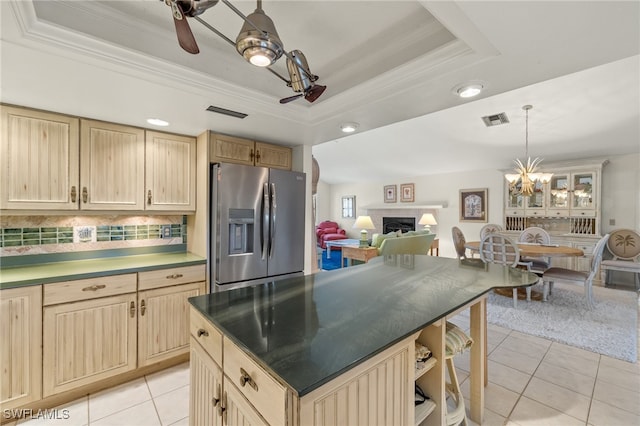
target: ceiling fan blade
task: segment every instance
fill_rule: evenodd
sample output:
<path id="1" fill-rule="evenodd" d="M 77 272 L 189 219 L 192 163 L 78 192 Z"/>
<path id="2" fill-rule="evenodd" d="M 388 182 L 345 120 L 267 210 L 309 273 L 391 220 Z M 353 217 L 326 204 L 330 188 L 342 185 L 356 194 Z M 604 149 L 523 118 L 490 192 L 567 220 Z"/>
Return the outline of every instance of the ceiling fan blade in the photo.
<path id="1" fill-rule="evenodd" d="M 180 4 L 176 2 L 177 3 L 172 3 L 172 9 L 176 32 L 180 46 L 189 53 L 194 54 L 199 54 L 199 49 L 196 42 L 185 15 Z"/>
<path id="2" fill-rule="evenodd" d="M 309 102 L 311 103 L 318 99 L 322 93 L 326 90 L 326 86 L 322 85 L 315 85 L 309 89 L 305 94 L 305 99 Z"/>
<path id="3" fill-rule="evenodd" d="M 300 94 L 284 98 L 279 101 L 281 104 L 285 104 L 297 99 L 303 96 L 303 94 Z"/>

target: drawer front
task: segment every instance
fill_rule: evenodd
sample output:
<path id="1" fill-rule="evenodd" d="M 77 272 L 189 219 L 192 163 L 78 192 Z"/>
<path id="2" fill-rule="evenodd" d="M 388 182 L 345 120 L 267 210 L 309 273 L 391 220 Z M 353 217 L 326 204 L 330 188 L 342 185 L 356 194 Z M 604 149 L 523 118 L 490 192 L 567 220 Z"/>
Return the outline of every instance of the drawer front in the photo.
<path id="1" fill-rule="evenodd" d="M 199 342 L 209 355 L 218 365 L 222 365 L 222 334 L 206 319 L 198 312 L 195 308 L 191 307 L 190 314 L 190 321 L 189 330 L 194 339 Z"/>
<path id="2" fill-rule="evenodd" d="M 138 273 L 138 286 L 139 290 L 143 290 L 201 281 L 205 281 L 205 264 L 201 265 L 197 265 L 156 270 Z"/>
<path id="3" fill-rule="evenodd" d="M 259 366 L 233 343 L 225 337 L 223 341 L 224 359 L 224 373 L 244 396 L 266 420 L 270 425 L 286 425 L 286 389 Z M 251 380 L 243 383 L 242 377 Z"/>
<path id="4" fill-rule="evenodd" d="M 136 292 L 136 287 L 137 275 L 135 273 L 87 279 L 61 282 L 44 285 L 44 292 L 43 303 L 45 306 L 63 303 L 99 298 L 103 297 Z"/>
<path id="5" fill-rule="evenodd" d="M 574 217 L 596 217 L 596 211 L 594 210 L 572 210 L 571 212 L 571 216 Z"/>
<path id="6" fill-rule="evenodd" d="M 547 217 L 560 217 L 564 218 L 565 217 L 569 217 L 569 211 L 565 209 L 559 210 L 558 210 L 551 209 L 547 210 Z"/>

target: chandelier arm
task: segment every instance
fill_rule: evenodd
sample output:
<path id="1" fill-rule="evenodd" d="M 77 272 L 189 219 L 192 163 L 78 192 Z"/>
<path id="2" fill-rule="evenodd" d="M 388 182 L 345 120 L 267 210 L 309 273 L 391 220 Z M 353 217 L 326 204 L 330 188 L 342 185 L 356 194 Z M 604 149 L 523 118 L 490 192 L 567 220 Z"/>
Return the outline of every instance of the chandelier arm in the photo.
<path id="1" fill-rule="evenodd" d="M 238 9 L 234 6 L 227 0 L 220 0 L 226 5 L 246 22 L 265 37 L 266 38 L 268 38 L 268 33 L 257 26 L 246 16 Z M 259 1 L 259 5 L 257 9 L 261 9 L 261 2 Z"/>
<path id="2" fill-rule="evenodd" d="M 266 69 L 279 78 L 283 81 L 290 87 L 291 85 L 291 81 L 286 79 L 286 78 L 281 75 L 269 67 L 265 67 Z"/>
<path id="3" fill-rule="evenodd" d="M 233 46 L 235 47 L 235 42 L 234 42 L 222 33 L 216 29 L 208 23 L 199 17 L 197 16 L 192 17 L 195 19 L 208 29 L 213 32 Z"/>

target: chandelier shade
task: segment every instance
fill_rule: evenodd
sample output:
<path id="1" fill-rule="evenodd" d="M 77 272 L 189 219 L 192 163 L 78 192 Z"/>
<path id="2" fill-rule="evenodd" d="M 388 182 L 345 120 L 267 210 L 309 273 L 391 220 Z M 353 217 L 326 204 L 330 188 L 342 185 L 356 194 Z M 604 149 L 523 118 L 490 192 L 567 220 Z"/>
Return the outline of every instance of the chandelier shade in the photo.
<path id="1" fill-rule="evenodd" d="M 256 66 L 264 67 L 272 65 L 276 60 L 280 58 L 284 52 L 283 44 L 279 37 L 274 24 L 270 17 L 267 16 L 261 8 L 261 2 L 259 2 L 258 7 L 253 13 L 247 16 L 247 22 L 244 23 L 236 40 L 236 49 L 247 61 Z"/>
<path id="2" fill-rule="evenodd" d="M 534 192 L 536 182 L 538 181 L 545 184 L 551 181 L 552 173 L 542 173 L 537 171 L 542 159 L 538 157 L 531 159 L 528 153 L 528 113 L 532 106 L 530 105 L 525 105 L 521 108 L 526 112 L 525 150 L 526 162 L 524 162 L 519 159 L 514 159 L 515 169 L 516 173 L 510 174 L 506 174 L 505 178 L 509 183 L 513 192 L 518 193 L 526 197 L 531 196 Z M 522 182 L 518 192 L 515 191 L 518 182 Z"/>

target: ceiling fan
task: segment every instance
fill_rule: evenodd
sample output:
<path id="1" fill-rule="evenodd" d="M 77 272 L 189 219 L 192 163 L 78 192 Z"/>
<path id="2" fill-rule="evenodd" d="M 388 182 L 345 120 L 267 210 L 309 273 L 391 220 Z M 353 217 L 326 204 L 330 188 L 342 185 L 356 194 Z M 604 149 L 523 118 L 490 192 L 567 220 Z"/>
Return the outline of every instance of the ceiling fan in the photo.
<path id="1" fill-rule="evenodd" d="M 309 102 L 315 102 L 325 90 L 327 86 L 315 84 L 319 77 L 311 73 L 305 55 L 299 50 L 286 51 L 278 35 L 273 22 L 262 10 L 262 0 L 257 0 L 257 9 L 247 17 L 227 0 L 160 0 L 165 2 L 172 9 L 172 13 L 179 44 L 184 50 L 192 54 L 199 54 L 199 49 L 186 18 L 191 17 L 235 47 L 239 54 L 254 65 L 264 67 L 283 81 L 298 94 L 293 96 L 280 99 L 279 103 L 284 104 L 303 97 Z M 221 1 L 245 21 L 235 42 L 206 22 L 198 16 L 215 5 Z M 277 61 L 283 54 L 287 59 L 287 70 L 289 74 L 289 80 L 269 67 Z"/>

